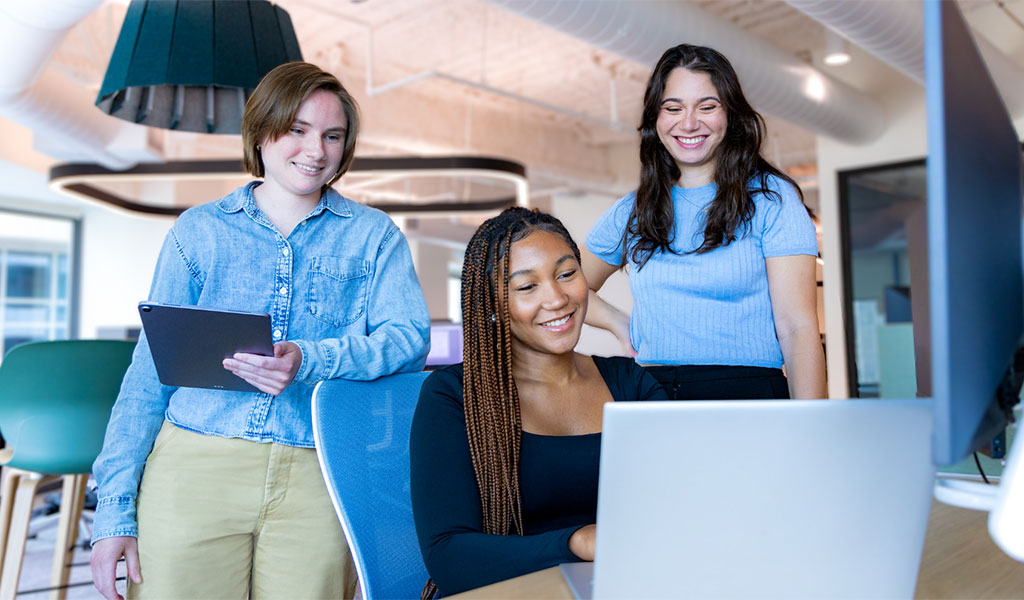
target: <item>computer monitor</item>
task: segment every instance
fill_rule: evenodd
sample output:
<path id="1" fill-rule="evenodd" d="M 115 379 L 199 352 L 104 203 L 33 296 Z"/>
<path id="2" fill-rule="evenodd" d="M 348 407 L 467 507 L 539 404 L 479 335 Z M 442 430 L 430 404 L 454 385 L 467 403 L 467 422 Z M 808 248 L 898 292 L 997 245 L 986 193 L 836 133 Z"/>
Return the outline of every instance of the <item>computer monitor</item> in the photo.
<path id="1" fill-rule="evenodd" d="M 1005 426 L 1018 390 L 1013 388 L 1012 363 L 1024 332 L 1024 275 L 1022 271 L 1022 174 L 1021 147 L 1011 119 L 983 61 L 956 2 L 925 0 L 924 6 L 928 157 L 928 226 L 932 380 L 934 404 L 934 462 L 938 465 L 952 464 L 985 443 Z M 976 508 L 991 507 L 990 532 L 1003 551 L 1024 561 L 1024 441 L 1013 448 L 997 492 L 983 487 L 955 489 L 940 483 L 936 496 Z"/>
<path id="2" fill-rule="evenodd" d="M 1024 282 L 1021 239 L 1021 148 L 1011 119 L 977 49 L 956 2 L 925 1 L 925 45 L 928 142 L 928 220 L 932 350 L 932 393 L 936 407 L 934 458 L 938 465 L 954 463 L 989 440 L 1006 422 L 1005 410 L 996 405 L 996 392 L 1006 374 L 1024 332 Z"/>

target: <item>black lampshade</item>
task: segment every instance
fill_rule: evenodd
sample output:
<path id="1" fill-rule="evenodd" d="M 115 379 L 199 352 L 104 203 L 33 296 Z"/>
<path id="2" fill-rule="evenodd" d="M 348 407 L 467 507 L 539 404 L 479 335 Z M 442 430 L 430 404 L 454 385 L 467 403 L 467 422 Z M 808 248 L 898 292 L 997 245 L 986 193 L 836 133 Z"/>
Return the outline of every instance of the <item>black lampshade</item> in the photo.
<path id="1" fill-rule="evenodd" d="M 122 119 L 150 126 L 177 130 L 224 134 L 240 134 L 241 117 L 245 101 L 264 75 L 279 64 L 303 60 L 288 12 L 265 0 L 131 0 L 96 103 L 103 111 Z"/>

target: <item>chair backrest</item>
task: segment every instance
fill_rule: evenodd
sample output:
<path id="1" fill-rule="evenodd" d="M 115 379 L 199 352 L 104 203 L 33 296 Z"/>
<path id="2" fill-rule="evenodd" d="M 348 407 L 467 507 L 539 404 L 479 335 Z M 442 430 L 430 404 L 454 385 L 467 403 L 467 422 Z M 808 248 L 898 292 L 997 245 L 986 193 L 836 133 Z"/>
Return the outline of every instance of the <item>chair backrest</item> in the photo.
<path id="1" fill-rule="evenodd" d="M 412 517 L 409 469 L 409 433 L 421 386 L 428 373 L 408 373 L 385 377 L 371 382 L 332 380 L 319 383 L 314 391 L 312 405 L 314 439 L 323 475 L 352 553 L 364 599 L 370 600 L 380 598 L 418 598 L 428 576 L 421 555 Z"/>
<path id="2" fill-rule="evenodd" d="M 135 342 L 104 340 L 72 340 L 28 343 L 11 348 L 0 364 L 0 429 L 8 446 L 6 466 L 49 474 L 88 473 L 101 448 L 111 408 L 116 400 L 125 371 L 130 363 Z"/>

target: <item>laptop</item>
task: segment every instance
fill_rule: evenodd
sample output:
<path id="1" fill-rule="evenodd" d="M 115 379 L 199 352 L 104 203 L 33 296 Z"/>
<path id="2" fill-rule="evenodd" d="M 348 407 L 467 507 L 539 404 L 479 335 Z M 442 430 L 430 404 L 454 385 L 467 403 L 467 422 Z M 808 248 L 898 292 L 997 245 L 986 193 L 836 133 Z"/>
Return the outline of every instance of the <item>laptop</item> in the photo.
<path id="1" fill-rule="evenodd" d="M 930 509 L 934 470 L 931 459 L 932 409 L 929 399 L 913 400 L 620 402 L 607 404 L 604 413 L 595 564 L 562 565 L 568 583 L 578 598 L 657 598 L 680 597 L 753 598 L 823 598 L 913 597 Z"/>

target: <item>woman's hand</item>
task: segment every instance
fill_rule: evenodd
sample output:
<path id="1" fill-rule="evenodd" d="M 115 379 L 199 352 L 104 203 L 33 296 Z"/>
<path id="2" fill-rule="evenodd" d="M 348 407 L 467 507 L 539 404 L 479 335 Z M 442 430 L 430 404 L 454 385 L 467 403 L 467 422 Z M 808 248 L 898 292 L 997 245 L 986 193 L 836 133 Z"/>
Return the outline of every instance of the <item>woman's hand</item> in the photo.
<path id="1" fill-rule="evenodd" d="M 292 382 L 302 362 L 302 352 L 296 344 L 287 341 L 275 343 L 274 348 L 274 357 L 245 353 L 237 353 L 231 358 L 224 359 L 223 364 L 224 368 L 251 384 L 258 389 L 274 396 L 278 395 Z"/>
<path id="2" fill-rule="evenodd" d="M 128 578 L 135 584 L 142 584 L 142 579 L 136 538 L 128 536 L 119 536 L 101 539 L 93 545 L 90 559 L 92 575 L 95 588 L 108 600 L 123 600 L 122 596 L 117 592 L 115 585 L 117 564 L 121 557 L 125 558 Z"/>
<path id="3" fill-rule="evenodd" d="M 589 524 L 575 531 L 570 538 L 568 543 L 570 551 L 580 558 L 585 561 L 593 561 L 595 552 L 596 528 L 596 524 Z"/>

